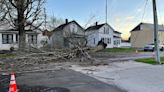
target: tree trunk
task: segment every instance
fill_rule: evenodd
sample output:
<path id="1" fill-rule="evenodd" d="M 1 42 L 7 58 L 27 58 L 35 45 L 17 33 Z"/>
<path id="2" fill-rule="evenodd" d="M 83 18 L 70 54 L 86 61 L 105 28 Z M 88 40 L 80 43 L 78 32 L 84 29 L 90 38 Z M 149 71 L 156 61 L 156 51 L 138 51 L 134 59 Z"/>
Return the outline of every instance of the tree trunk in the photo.
<path id="1" fill-rule="evenodd" d="M 19 33 L 19 50 L 22 51 L 25 49 L 26 45 L 26 36 L 25 31 L 23 27 L 19 27 L 18 29 Z"/>
<path id="2" fill-rule="evenodd" d="M 17 27 L 19 28 L 17 28 L 19 32 L 19 49 L 20 51 L 24 51 L 26 46 L 26 39 L 25 28 L 25 24 L 24 13 L 23 4 L 23 0 L 22 1 L 20 0 L 18 5 L 18 9 L 17 13 L 18 11 L 17 20 L 18 18 L 17 23 Z"/>

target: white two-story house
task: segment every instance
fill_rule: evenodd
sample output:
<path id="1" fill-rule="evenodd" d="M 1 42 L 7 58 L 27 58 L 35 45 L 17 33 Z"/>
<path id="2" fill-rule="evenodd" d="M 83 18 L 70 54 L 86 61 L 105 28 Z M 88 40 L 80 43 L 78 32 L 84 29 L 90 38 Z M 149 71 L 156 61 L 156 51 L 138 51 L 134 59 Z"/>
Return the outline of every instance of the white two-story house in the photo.
<path id="1" fill-rule="evenodd" d="M 121 47 L 122 43 L 121 33 L 117 31 L 114 31 L 113 37 L 113 41 L 114 47 Z"/>
<path id="2" fill-rule="evenodd" d="M 113 48 L 114 47 L 113 42 L 114 29 L 108 24 L 106 23 L 102 24 L 98 24 L 96 21 L 96 24 L 93 26 L 88 27 L 85 31 L 85 34 L 87 38 L 87 45 L 91 47 L 96 47 L 98 43 L 101 39 L 107 44 L 107 48 Z"/>

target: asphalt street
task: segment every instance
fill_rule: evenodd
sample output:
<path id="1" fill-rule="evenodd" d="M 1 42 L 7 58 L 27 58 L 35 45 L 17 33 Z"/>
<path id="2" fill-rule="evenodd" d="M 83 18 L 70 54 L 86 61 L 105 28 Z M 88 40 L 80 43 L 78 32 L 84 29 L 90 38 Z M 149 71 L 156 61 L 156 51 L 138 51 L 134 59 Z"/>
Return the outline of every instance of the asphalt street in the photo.
<path id="1" fill-rule="evenodd" d="M 37 72 L 32 73 L 16 74 L 16 81 L 18 86 L 19 92 L 125 92 L 127 91 L 122 90 L 115 86 L 104 83 L 86 75 L 82 74 L 81 73 L 70 70 L 66 70 L 62 69 L 64 70 L 51 71 Z M 5 76 L 4 80 L 1 79 L 3 79 L 1 75 L 0 92 L 7 92 L 8 87 L 10 78 Z M 57 89 L 61 89 L 59 90 L 57 91 Z"/>

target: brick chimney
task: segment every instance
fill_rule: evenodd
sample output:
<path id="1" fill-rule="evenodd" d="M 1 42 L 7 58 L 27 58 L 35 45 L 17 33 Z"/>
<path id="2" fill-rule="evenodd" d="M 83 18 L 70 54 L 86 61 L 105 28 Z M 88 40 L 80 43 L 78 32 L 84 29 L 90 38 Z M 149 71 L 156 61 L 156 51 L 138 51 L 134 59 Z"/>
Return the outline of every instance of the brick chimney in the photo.
<path id="1" fill-rule="evenodd" d="M 97 27 L 98 23 L 98 22 L 95 23 Z"/>
<path id="2" fill-rule="evenodd" d="M 68 19 L 65 19 L 65 23 L 68 24 Z"/>

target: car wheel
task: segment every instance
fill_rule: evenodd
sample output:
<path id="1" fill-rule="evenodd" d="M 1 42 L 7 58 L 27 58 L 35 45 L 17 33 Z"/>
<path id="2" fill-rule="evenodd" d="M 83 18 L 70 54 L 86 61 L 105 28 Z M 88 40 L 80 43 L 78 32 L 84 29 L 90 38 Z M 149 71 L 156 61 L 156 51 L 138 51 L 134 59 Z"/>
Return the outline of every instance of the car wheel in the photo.
<path id="1" fill-rule="evenodd" d="M 162 46 L 161 51 L 164 51 L 164 48 Z"/>

